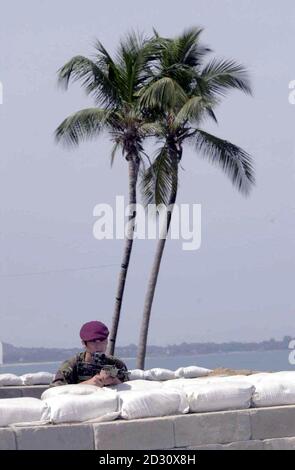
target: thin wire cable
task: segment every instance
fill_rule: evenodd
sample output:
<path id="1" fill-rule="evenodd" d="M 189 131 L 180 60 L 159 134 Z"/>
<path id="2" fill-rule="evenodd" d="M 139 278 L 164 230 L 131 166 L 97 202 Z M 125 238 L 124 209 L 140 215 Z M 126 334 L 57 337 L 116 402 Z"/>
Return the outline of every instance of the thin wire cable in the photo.
<path id="1" fill-rule="evenodd" d="M 98 269 L 115 266 L 119 266 L 118 262 L 117 264 L 109 264 L 96 266 L 92 266 L 77 268 L 68 268 L 57 270 L 52 270 L 35 272 L 31 272 L 15 274 L 0 275 L 0 278 L 10 278 L 21 277 L 39 275 L 56 273 L 71 272 L 87 270 Z"/>

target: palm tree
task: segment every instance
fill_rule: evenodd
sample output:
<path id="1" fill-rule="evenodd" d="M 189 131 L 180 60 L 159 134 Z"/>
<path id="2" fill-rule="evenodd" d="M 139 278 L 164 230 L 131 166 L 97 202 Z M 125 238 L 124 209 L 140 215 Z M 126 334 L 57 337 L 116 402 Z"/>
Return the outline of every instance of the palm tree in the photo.
<path id="1" fill-rule="evenodd" d="M 158 112 L 159 120 L 154 125 L 154 133 L 162 144 L 153 163 L 146 171 L 143 182 L 143 192 L 146 204 L 165 204 L 168 208 L 165 226 L 158 242 L 146 292 L 139 342 L 137 361 L 137 368 L 144 368 L 148 331 L 153 300 L 161 262 L 170 225 L 174 203 L 177 197 L 178 179 L 178 170 L 182 155 L 184 143 L 191 143 L 199 153 L 206 157 L 210 162 L 219 166 L 242 194 L 247 195 L 254 183 L 254 174 L 251 157 L 243 150 L 235 145 L 203 130 L 200 126 L 207 116 L 217 122 L 214 109 L 230 89 L 237 89 L 250 94 L 251 90 L 246 70 L 243 66 L 232 61 L 214 59 L 203 66 L 204 57 L 210 50 L 200 44 L 199 39 L 202 30 L 194 27 L 175 39 L 163 39 L 156 33 L 161 52 L 159 59 L 153 68 L 153 79 L 140 93 L 140 102 L 142 107 Z"/>
<path id="2" fill-rule="evenodd" d="M 95 55 L 93 60 L 82 56 L 75 56 L 59 70 L 59 83 L 67 88 L 70 81 L 80 81 L 87 94 L 94 98 L 96 106 L 78 111 L 65 119 L 56 130 L 55 134 L 57 140 L 69 145 L 78 145 L 81 141 L 99 136 L 103 131 L 107 131 L 114 145 L 111 154 L 111 164 L 113 162 L 116 151 L 120 149 L 128 164 L 129 178 L 129 205 L 133 208 L 129 214 L 127 231 L 122 261 L 119 274 L 108 352 L 113 355 L 115 346 L 126 279 L 131 254 L 136 214 L 135 206 L 137 199 L 136 189 L 139 169 L 143 161 L 143 140 L 152 134 L 150 125 L 138 106 L 138 94 L 142 87 L 149 81 L 149 64 L 153 59 L 153 42 L 137 36 L 131 33 L 121 42 L 114 60 L 98 40 L 95 46 Z"/>

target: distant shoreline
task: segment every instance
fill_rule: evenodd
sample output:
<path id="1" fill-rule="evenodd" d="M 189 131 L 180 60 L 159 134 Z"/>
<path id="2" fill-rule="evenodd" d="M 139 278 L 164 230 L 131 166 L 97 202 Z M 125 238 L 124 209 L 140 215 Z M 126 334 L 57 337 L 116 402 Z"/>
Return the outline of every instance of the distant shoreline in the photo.
<path id="1" fill-rule="evenodd" d="M 253 353 L 252 355 L 264 352 L 287 351 L 292 343 L 292 336 L 284 336 L 281 340 L 271 339 L 258 342 L 248 342 L 232 341 L 221 343 L 208 342 L 204 343 L 191 343 L 183 342 L 179 344 L 171 344 L 164 346 L 147 345 L 146 358 L 150 360 L 169 361 L 182 357 L 187 358 L 192 357 L 199 358 L 220 356 L 226 358 L 228 354 L 245 353 Z M 16 365 L 27 364 L 39 364 L 60 363 L 81 352 L 82 347 L 68 348 L 26 347 L 18 347 L 2 341 L 3 353 L 2 359 L 4 364 Z M 125 346 L 116 346 L 115 355 L 120 358 L 133 362 L 137 355 L 137 345 L 130 344 Z"/>
<path id="2" fill-rule="evenodd" d="M 291 350 L 287 348 L 280 349 L 276 348 L 275 349 L 263 350 L 259 349 L 255 350 L 231 351 L 204 352 L 188 354 L 181 354 L 167 355 L 163 354 L 155 355 L 147 355 L 146 358 L 148 359 L 165 358 L 182 357 L 186 358 L 200 356 L 207 356 L 222 355 L 233 354 L 256 353 L 271 353 L 277 351 L 283 351 L 288 352 Z M 61 360 L 49 361 L 44 361 L 16 362 L 6 362 L 0 365 L 0 371 L 1 367 L 10 366 L 18 366 L 25 365 L 23 366 L 31 365 L 52 364 L 61 363 L 66 359 L 59 359 Z M 136 359 L 136 356 L 132 356 L 128 357 L 120 356 L 121 360 L 132 360 Z"/>
<path id="3" fill-rule="evenodd" d="M 42 362 L 37 361 L 35 362 L 7 362 L 0 364 L 0 369 L 1 371 L 1 367 L 10 366 L 29 365 L 44 364 L 55 364 L 58 362 L 62 362 L 60 361 L 40 361 Z"/>

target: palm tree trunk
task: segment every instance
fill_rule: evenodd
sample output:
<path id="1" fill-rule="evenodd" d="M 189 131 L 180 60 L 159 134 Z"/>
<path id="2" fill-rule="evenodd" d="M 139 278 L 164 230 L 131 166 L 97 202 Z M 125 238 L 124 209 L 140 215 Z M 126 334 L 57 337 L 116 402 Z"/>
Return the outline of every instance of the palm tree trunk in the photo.
<path id="1" fill-rule="evenodd" d="M 129 205 L 134 207 L 134 210 L 130 212 L 128 220 L 128 228 L 127 237 L 125 234 L 125 243 L 121 268 L 119 274 L 115 304 L 110 335 L 109 337 L 108 354 L 113 355 L 115 350 L 115 346 L 117 334 L 121 311 L 122 302 L 124 293 L 125 285 L 133 243 L 135 221 L 136 217 L 136 209 L 135 205 L 137 200 L 136 193 L 136 189 L 139 165 L 136 156 L 132 155 L 128 158 L 129 180 Z"/>
<path id="2" fill-rule="evenodd" d="M 149 325 L 150 318 L 153 300 L 162 258 L 171 221 L 173 209 L 177 195 L 177 182 L 178 178 L 177 171 L 177 162 L 175 162 L 175 174 L 173 175 L 174 179 L 170 196 L 166 222 L 166 226 L 163 231 L 157 245 L 156 251 L 152 268 L 149 279 L 145 298 L 143 315 L 140 333 L 137 358 L 137 368 L 144 369 Z"/>

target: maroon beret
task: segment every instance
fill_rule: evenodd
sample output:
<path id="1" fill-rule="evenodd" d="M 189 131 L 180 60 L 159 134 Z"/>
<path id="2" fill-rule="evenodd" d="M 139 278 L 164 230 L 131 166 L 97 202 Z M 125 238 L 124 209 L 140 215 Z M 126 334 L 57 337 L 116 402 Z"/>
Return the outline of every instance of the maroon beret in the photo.
<path id="1" fill-rule="evenodd" d="M 83 325 L 80 331 L 80 338 L 84 341 L 89 341 L 97 339 L 102 341 L 106 339 L 109 335 L 109 331 L 106 325 L 101 322 L 97 321 L 90 321 L 92 322 L 88 322 Z"/>

